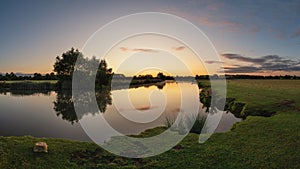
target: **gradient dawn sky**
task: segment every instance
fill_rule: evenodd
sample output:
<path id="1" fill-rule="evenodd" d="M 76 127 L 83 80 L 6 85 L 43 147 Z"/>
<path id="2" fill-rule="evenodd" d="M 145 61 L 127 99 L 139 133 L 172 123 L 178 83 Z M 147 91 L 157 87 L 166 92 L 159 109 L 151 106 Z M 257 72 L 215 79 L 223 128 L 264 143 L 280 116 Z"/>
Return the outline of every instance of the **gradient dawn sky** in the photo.
<path id="1" fill-rule="evenodd" d="M 47 73 L 52 71 L 56 56 L 60 55 L 72 47 L 82 49 L 85 43 L 93 33 L 110 21 L 129 14 L 144 12 L 160 12 L 172 14 L 184 18 L 194 24 L 206 34 L 216 49 L 222 61 L 214 60 L 206 60 L 205 64 L 212 66 L 217 63 L 222 63 L 225 73 L 244 74 L 277 75 L 281 74 L 300 75 L 300 0 L 281 1 L 275 0 L 253 0 L 249 1 L 229 0 L 220 1 L 210 0 L 205 1 L 199 0 L 164 0 L 159 1 L 155 0 L 147 1 L 140 0 L 134 1 L 121 0 L 117 1 L 100 1 L 89 0 L 85 1 L 67 0 L 61 0 L 41 1 L 37 0 L 19 1 L 12 0 L 10 1 L 0 1 L 0 20 L 1 24 L 0 31 L 0 72 Z M 151 57 L 149 50 L 137 47 L 130 45 L 117 47 L 112 53 L 121 54 L 130 51 L 139 51 L 143 57 Z M 206 72 L 196 66 L 191 66 L 193 74 Z M 111 56 L 112 60 L 108 60 L 109 66 L 116 70 L 114 56 Z M 168 48 L 181 50 L 185 48 L 180 45 L 174 46 L 176 42 Z M 124 73 L 130 76 L 133 72 L 124 68 Z M 190 64 L 195 63 L 190 59 Z M 174 74 L 182 74 L 175 71 Z"/>

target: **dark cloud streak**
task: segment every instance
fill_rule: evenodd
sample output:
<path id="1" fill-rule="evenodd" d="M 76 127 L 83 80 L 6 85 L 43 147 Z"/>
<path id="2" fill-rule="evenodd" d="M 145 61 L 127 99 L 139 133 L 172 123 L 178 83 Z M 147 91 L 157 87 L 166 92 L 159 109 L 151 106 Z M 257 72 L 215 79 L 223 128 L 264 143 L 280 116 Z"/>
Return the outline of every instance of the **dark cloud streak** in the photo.
<path id="1" fill-rule="evenodd" d="M 238 67 L 223 67 L 225 73 L 254 73 L 260 71 L 260 69 L 256 67 L 248 66 L 242 66 Z"/>
<path id="2" fill-rule="evenodd" d="M 265 60 L 261 58 L 255 58 L 245 57 L 241 55 L 237 54 L 224 54 L 220 55 L 223 56 L 223 57 L 228 59 L 232 59 L 244 62 L 257 63 L 263 63 Z"/>
<path id="3" fill-rule="evenodd" d="M 221 64 L 225 62 L 220 61 L 216 61 L 210 60 L 209 61 L 205 61 L 205 63 L 210 64 L 220 64 L 221 62 Z"/>

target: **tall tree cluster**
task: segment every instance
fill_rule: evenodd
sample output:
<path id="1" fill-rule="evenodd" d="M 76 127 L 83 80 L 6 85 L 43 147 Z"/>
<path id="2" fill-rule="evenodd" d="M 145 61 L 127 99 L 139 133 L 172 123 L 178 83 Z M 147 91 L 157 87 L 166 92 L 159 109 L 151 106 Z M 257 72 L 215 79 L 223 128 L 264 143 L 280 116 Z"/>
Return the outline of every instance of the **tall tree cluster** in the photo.
<path id="1" fill-rule="evenodd" d="M 87 58 L 85 58 L 81 52 L 80 53 L 78 49 L 71 48 L 70 50 L 62 54 L 62 56 L 57 56 L 53 68 L 54 66 L 54 71 L 58 77 L 59 81 L 71 81 L 75 68 L 76 70 L 78 75 L 80 75 L 83 79 L 85 78 L 89 78 L 93 76 L 96 76 L 96 87 L 106 86 L 110 86 L 113 73 L 111 68 L 108 68 L 107 61 L 103 60 L 96 59 L 96 57 L 92 57 L 91 59 Z"/>

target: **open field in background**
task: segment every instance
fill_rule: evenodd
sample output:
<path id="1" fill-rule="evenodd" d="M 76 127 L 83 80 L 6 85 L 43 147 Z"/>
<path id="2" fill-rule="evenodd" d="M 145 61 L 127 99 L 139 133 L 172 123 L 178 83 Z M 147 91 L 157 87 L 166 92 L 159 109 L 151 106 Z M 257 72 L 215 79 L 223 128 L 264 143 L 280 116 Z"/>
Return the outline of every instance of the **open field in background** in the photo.
<path id="1" fill-rule="evenodd" d="M 15 93 L 19 91 L 27 91 L 29 95 L 30 93 L 30 91 L 48 91 L 55 90 L 57 85 L 57 80 L 17 80 L 15 81 L 0 81 L 0 91 L 9 91 Z"/>
<path id="2" fill-rule="evenodd" d="M 142 159 L 129 159 L 115 156 L 103 150 L 92 143 L 46 138 L 18 137 L 0 137 L 0 168 L 250 168 L 300 168 L 300 104 L 300 80 L 229 80 L 227 83 L 227 97 L 235 98 L 238 101 L 247 103 L 247 107 L 253 110 L 258 109 L 263 109 L 276 111 L 276 114 L 270 117 L 249 116 L 243 121 L 234 125 L 231 131 L 224 133 L 215 133 L 208 141 L 203 144 L 198 143 L 198 134 L 189 134 L 179 145 L 168 151 L 158 156 Z M 46 141 L 49 146 L 49 154 L 35 154 L 32 152 L 33 144 L 38 141 Z M 161 132 L 164 128 L 155 128 L 140 134 L 145 137 Z"/>
<path id="3" fill-rule="evenodd" d="M 300 112 L 300 80 L 227 80 L 227 97 L 235 98 L 239 101 L 247 103 L 248 107 L 255 108 L 262 108 L 264 109 L 283 112 L 296 111 Z"/>
<path id="4" fill-rule="evenodd" d="M 246 116 L 251 115 L 265 116 L 269 116 L 273 114 L 273 112 L 287 112 L 300 111 L 300 100 L 297 98 L 300 98 L 300 80 L 270 80 L 266 79 L 262 80 L 255 80 L 238 79 L 234 80 L 227 80 L 226 97 L 230 100 L 229 98 L 234 98 L 236 102 L 242 103 L 246 104 L 244 113 Z M 225 82 L 220 80 L 215 80 L 214 82 L 215 86 L 213 90 L 217 91 L 216 93 L 223 89 L 221 85 Z M 210 85 L 210 80 L 201 80 L 197 82 L 204 88 Z"/>

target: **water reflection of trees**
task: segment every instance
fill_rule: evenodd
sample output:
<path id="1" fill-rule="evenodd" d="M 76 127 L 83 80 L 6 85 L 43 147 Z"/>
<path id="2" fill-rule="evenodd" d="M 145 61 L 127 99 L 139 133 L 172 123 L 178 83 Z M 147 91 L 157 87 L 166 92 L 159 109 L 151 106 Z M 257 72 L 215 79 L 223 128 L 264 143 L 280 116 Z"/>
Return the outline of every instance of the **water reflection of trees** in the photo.
<path id="1" fill-rule="evenodd" d="M 57 91 L 57 93 L 56 100 L 53 102 L 55 111 L 57 116 L 61 116 L 61 118 L 68 121 L 72 123 L 76 123 L 81 119 L 82 119 L 84 115 L 88 115 L 90 114 L 95 115 L 99 113 L 103 113 L 106 111 L 107 105 L 111 105 L 112 103 L 111 93 L 110 90 L 106 89 L 101 89 L 103 90 L 98 90 L 94 93 L 90 92 L 83 92 L 80 98 L 82 98 L 80 100 L 76 100 L 75 104 L 80 104 L 82 110 L 76 112 L 74 106 L 74 101 L 72 95 L 72 90 L 63 90 Z M 92 93 L 93 94 L 95 94 L 98 106 L 97 108 L 94 108 L 90 106 L 90 101 Z"/>
<path id="2" fill-rule="evenodd" d="M 206 112 L 214 113 L 219 112 L 216 110 L 226 111 L 227 113 L 230 112 L 236 117 L 239 118 L 246 118 L 247 114 L 245 113 L 246 105 L 246 104 L 241 102 L 237 102 L 234 98 L 228 98 L 220 97 L 215 93 L 217 92 L 212 92 L 212 91 L 211 87 L 203 87 L 199 95 L 200 102 L 203 104 L 203 108 L 206 108 Z M 217 103 L 225 103 L 224 107 L 220 107 L 220 104 Z M 214 100 L 212 100 L 212 97 L 214 97 Z M 212 94 L 214 93 L 215 95 Z"/>
<path id="3" fill-rule="evenodd" d="M 43 94 L 41 95 L 49 96 L 51 94 L 51 90 L 11 90 L 7 89 L 9 90 L 0 90 L 0 94 L 6 95 L 8 93 L 12 96 L 18 97 L 19 96 L 25 96 L 38 95 Z"/>
<path id="4" fill-rule="evenodd" d="M 10 95 L 15 96 L 26 96 L 42 94 L 45 95 L 50 95 L 51 91 L 53 91 L 55 88 L 55 83 L 45 82 L 37 82 L 23 81 L 19 81 L 21 82 L 7 83 L 0 83 L 0 94 L 2 94 L 6 95 L 6 93 L 10 93 Z"/>
<path id="5" fill-rule="evenodd" d="M 166 83 L 175 83 L 175 81 L 165 82 L 166 81 L 155 83 L 143 84 L 131 85 L 132 79 L 131 77 L 127 77 L 125 78 L 113 78 L 111 86 L 112 88 L 112 90 L 118 90 L 123 89 L 138 88 L 143 87 L 147 88 L 150 87 L 155 86 L 160 90 L 161 90 L 165 87 Z"/>

